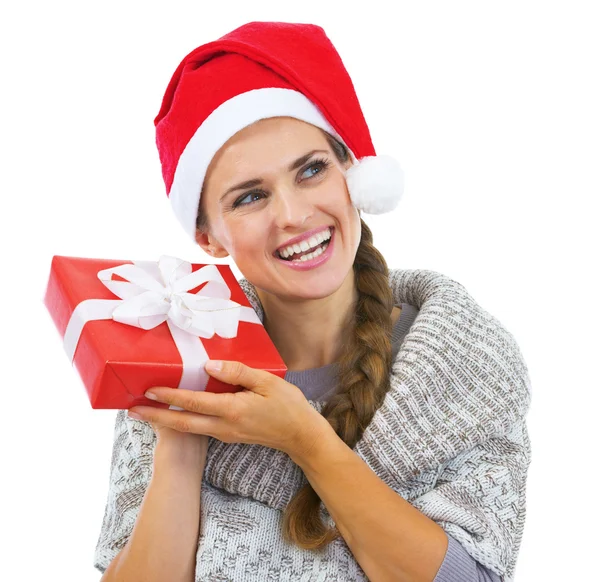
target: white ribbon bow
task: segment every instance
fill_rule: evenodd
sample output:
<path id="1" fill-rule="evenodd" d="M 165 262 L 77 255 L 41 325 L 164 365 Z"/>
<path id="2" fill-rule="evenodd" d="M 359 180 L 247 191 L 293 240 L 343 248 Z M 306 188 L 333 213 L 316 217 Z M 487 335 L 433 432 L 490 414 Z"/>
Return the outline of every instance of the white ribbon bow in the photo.
<path id="1" fill-rule="evenodd" d="M 231 300 L 231 292 L 216 265 L 207 265 L 193 272 L 190 263 L 172 256 L 162 255 L 158 262 L 138 261 L 99 271 L 97 276 L 107 288 L 121 299 L 117 300 L 87 299 L 78 304 L 72 314 L 64 334 L 63 345 L 72 363 L 84 324 L 93 320 L 110 319 L 147 330 L 166 322 L 182 358 L 183 372 L 178 388 L 193 390 L 204 390 L 209 378 L 203 368 L 209 356 L 198 337 L 211 338 L 215 334 L 228 339 L 236 337 L 239 321 L 263 324 L 253 309 Z M 196 294 L 187 291 L 207 282 Z M 115 281 L 111 279 L 113 273 L 127 280 Z M 170 408 L 182 410 L 179 406 Z"/>

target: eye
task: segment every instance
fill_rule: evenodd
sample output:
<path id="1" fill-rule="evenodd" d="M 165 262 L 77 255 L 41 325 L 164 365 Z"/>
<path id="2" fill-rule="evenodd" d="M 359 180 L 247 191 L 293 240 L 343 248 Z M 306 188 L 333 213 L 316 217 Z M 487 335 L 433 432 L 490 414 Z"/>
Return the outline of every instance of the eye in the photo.
<path id="1" fill-rule="evenodd" d="M 247 198 L 257 195 L 263 195 L 264 193 L 265 192 L 254 190 L 256 191 L 251 191 L 243 195 L 234 202 L 232 206 L 233 208 L 237 208 L 238 206 L 242 206 L 249 205 L 253 203 L 253 201 L 243 204 L 241 202 Z"/>
<path id="2" fill-rule="evenodd" d="M 319 168 L 319 171 L 315 173 L 311 173 L 307 178 L 309 179 L 318 174 L 322 173 L 329 167 L 330 163 L 327 159 L 316 159 L 307 166 L 300 176 L 302 176 L 308 171 L 314 168 Z"/>
<path id="3" fill-rule="evenodd" d="M 304 179 L 310 179 L 325 172 L 331 164 L 327 159 L 321 158 L 313 160 L 301 173 L 300 176 L 304 176 L 305 173 L 315 168 L 319 168 L 317 172 L 313 172 Z M 259 195 L 261 196 L 265 195 L 265 192 L 261 190 L 253 190 L 242 195 L 232 204 L 232 208 L 235 209 L 241 206 L 246 206 L 251 205 L 257 200 L 251 200 L 246 203 L 242 203 L 242 201 L 250 197 Z"/>

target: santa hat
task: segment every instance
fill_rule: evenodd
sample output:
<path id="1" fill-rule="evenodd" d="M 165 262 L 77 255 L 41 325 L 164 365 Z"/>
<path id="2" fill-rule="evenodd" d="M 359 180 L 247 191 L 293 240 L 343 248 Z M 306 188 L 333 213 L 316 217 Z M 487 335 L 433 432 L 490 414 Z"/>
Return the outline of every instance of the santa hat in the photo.
<path id="1" fill-rule="evenodd" d="M 159 113 L 155 118 L 156 140 L 168 196 L 176 216 L 187 233 L 195 240 L 197 216 L 201 192 L 206 172 L 211 160 L 224 143 L 240 130 L 260 119 L 281 116 L 289 116 L 312 124 L 328 132 L 348 147 L 354 165 L 346 171 L 346 182 L 353 205 L 368 214 L 379 214 L 393 210 L 403 194 L 403 172 L 397 161 L 388 156 L 376 155 L 369 131 L 350 77 L 337 51 L 321 27 L 311 24 L 276 22 L 250 22 L 215 40 L 193 50 L 180 63 L 168 84 Z"/>

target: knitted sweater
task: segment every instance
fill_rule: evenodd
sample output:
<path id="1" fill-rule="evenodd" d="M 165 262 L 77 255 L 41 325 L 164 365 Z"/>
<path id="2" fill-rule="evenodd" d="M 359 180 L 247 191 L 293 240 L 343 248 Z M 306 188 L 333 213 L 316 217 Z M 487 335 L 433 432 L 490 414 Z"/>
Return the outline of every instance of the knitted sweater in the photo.
<path id="1" fill-rule="evenodd" d="M 449 539 L 448 552 L 434 582 L 481 580 L 512 582 L 525 519 L 525 486 L 531 451 L 525 419 L 532 398 L 527 368 L 515 339 L 499 321 L 478 305 L 461 284 L 434 270 L 390 270 L 390 283 L 397 305 L 409 310 L 394 326 L 394 362 L 391 375 L 391 388 L 354 450 L 387 485 L 443 528 Z M 343 539 L 339 538 L 320 551 L 305 551 L 285 542 L 280 534 L 281 512 L 307 478 L 285 453 L 259 445 L 223 442 L 210 438 L 202 484 L 201 525 L 196 562 L 196 582 L 287 580 L 292 581 L 340 581 L 368 580 Z M 152 457 L 156 439 L 150 424 L 128 418 L 125 411 L 117 411 L 107 504 L 94 557 L 94 566 L 103 572 L 128 540 L 152 473 Z M 303 389 L 311 406 L 321 412 L 331 390 L 329 383 L 335 374 L 335 364 L 311 371 L 287 372 L 286 379 Z M 239 282 L 262 321 L 264 312 L 253 286 L 244 279 Z M 402 328 L 412 305 L 415 309 L 408 333 Z M 335 525 L 323 504 L 321 514 L 328 525 Z"/>

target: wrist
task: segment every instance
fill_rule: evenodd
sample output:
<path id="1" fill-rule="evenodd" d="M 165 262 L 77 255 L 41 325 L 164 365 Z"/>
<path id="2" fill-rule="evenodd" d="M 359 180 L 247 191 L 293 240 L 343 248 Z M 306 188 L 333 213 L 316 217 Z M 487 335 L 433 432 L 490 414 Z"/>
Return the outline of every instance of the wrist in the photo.
<path id="1" fill-rule="evenodd" d="M 320 443 L 332 436 L 337 436 L 331 425 L 326 418 L 321 415 L 318 411 L 314 410 L 311 422 L 305 424 L 305 429 L 301 438 L 297 439 L 293 449 L 288 454 L 294 463 L 301 467 L 315 455 Z"/>
<path id="2" fill-rule="evenodd" d="M 200 467 L 203 469 L 206 462 L 208 447 L 208 437 L 204 435 L 198 435 L 190 433 L 179 433 L 175 438 L 159 438 L 156 443 L 154 454 L 154 464 L 168 464 L 180 466 Z"/>

